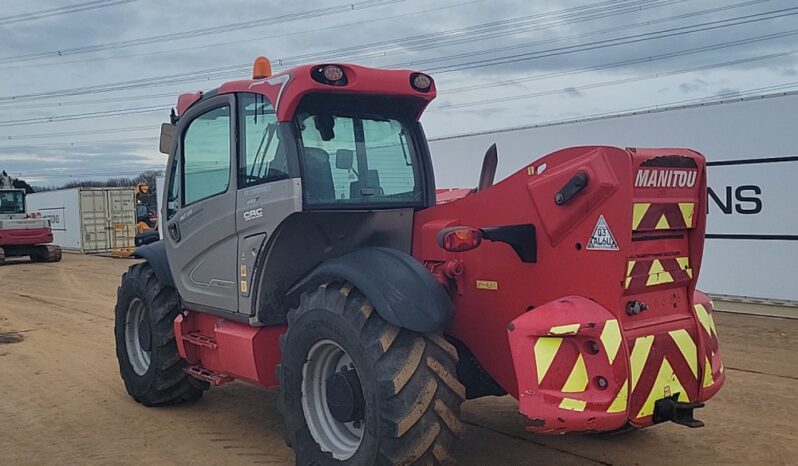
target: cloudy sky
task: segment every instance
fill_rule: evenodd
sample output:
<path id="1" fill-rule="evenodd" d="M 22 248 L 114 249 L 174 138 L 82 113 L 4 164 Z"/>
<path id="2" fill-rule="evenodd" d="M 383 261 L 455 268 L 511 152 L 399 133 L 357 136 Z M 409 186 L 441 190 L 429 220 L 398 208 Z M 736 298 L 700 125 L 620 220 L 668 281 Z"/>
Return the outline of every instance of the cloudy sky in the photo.
<path id="1" fill-rule="evenodd" d="M 798 90 L 798 4 L 793 0 L 413 0 L 308 0 L 301 2 L 238 0 L 190 2 L 174 0 L 51 0 L 34 2 L 4 0 L 0 29 L 0 168 L 37 185 L 58 185 L 68 180 L 131 176 L 143 170 L 163 168 L 166 159 L 157 150 L 158 129 L 180 92 L 213 88 L 226 80 L 249 76 L 252 59 L 261 54 L 270 57 L 276 70 L 301 63 L 340 61 L 375 66 L 411 68 L 430 72 L 436 79 L 440 95 L 422 119 L 430 138 L 670 105 Z"/>

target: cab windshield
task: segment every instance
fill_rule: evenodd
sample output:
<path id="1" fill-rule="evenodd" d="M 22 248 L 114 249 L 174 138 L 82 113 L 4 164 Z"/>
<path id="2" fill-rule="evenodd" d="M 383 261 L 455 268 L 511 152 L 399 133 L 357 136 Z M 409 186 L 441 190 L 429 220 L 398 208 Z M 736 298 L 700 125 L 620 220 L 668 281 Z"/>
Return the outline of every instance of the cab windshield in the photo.
<path id="1" fill-rule="evenodd" d="M 0 214 L 21 214 L 25 213 L 24 198 L 22 191 L 0 191 Z"/>
<path id="2" fill-rule="evenodd" d="M 303 187 L 306 205 L 329 205 L 333 207 L 371 204 L 377 206 L 410 206 L 419 204 L 422 200 L 422 185 L 419 174 L 420 164 L 413 142 L 412 120 L 399 114 L 382 113 L 384 105 L 334 101 L 320 99 L 303 105 L 297 113 L 296 121 L 301 141 L 301 160 L 303 167 Z"/>

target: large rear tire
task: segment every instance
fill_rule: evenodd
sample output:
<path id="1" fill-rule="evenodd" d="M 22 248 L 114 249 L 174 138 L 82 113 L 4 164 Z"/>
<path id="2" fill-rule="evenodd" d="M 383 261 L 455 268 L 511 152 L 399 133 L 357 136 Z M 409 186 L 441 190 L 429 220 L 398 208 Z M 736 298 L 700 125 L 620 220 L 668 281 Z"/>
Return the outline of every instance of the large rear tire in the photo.
<path id="1" fill-rule="evenodd" d="M 162 285 L 157 279 L 150 265 L 145 262 L 131 266 L 121 279 L 115 311 L 115 326 L 116 352 L 122 378 L 131 397 L 146 406 L 165 405 L 200 399 L 208 384 L 192 377 L 183 371 L 188 363 L 179 357 L 175 340 L 173 322 L 179 312 L 178 295 L 173 288 Z"/>
<path id="2" fill-rule="evenodd" d="M 439 334 L 421 334 L 397 327 L 382 319 L 363 295 L 349 284 L 328 284 L 302 295 L 300 306 L 288 314 L 288 332 L 281 337 L 282 363 L 277 372 L 281 378 L 282 406 L 288 443 L 295 451 L 297 464 L 310 465 L 345 464 L 350 465 L 453 464 L 451 450 L 461 433 L 460 406 L 465 396 L 465 389 L 456 377 L 457 351 Z"/>

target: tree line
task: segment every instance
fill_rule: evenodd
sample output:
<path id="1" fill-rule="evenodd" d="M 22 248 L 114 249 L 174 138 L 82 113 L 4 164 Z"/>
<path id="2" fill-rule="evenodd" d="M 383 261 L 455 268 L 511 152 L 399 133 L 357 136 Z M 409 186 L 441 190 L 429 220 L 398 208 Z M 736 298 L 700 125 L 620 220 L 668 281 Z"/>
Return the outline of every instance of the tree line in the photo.
<path id="1" fill-rule="evenodd" d="M 28 193 L 41 192 L 84 187 L 133 187 L 143 182 L 148 184 L 153 192 L 156 188 L 155 178 L 162 173 L 159 171 L 145 171 L 135 177 L 125 177 L 111 178 L 104 180 L 72 180 L 60 185 L 32 185 L 20 178 L 14 178 L 13 183 L 14 187 L 18 189 L 23 189 Z"/>

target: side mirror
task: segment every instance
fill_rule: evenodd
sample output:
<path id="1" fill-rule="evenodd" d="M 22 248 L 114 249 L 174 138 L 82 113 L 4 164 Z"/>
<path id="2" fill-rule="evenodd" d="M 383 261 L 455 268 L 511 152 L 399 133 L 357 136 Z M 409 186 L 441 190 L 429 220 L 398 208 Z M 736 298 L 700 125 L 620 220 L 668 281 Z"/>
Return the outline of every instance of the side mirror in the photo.
<path id="1" fill-rule="evenodd" d="M 176 133 L 176 125 L 167 123 L 163 123 L 161 126 L 160 141 L 160 152 L 169 155 L 172 149 Z"/>
<path id="2" fill-rule="evenodd" d="M 335 120 L 332 114 L 323 114 L 321 115 L 315 115 L 314 120 L 315 126 L 321 137 L 323 141 L 331 141 L 335 136 L 334 128 Z"/>
<path id="3" fill-rule="evenodd" d="M 337 169 L 346 170 L 351 170 L 353 167 L 354 151 L 346 149 L 339 149 L 336 151 L 335 166 Z"/>

